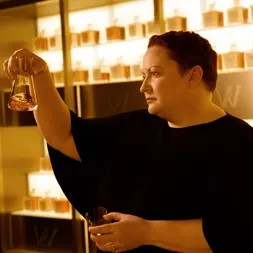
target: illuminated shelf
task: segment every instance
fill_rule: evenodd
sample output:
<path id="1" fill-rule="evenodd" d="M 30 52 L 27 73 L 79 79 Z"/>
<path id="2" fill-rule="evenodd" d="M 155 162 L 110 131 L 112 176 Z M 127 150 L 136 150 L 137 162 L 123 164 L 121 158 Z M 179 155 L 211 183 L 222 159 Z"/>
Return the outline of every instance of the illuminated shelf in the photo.
<path id="1" fill-rule="evenodd" d="M 199 33 L 207 31 L 214 31 L 221 30 L 236 29 L 241 29 L 243 27 L 247 27 L 247 29 L 248 29 L 253 27 L 253 23 L 246 23 L 242 24 L 237 24 L 225 26 L 219 27 L 206 28 L 200 29 L 198 31 L 198 29 L 193 32 Z"/>
<path id="2" fill-rule="evenodd" d="M 35 211 L 19 210 L 20 211 L 15 211 L 11 213 L 12 215 L 17 216 L 25 216 L 34 217 L 47 218 L 60 219 L 71 220 L 72 218 L 72 214 L 70 213 L 60 213 L 41 211 Z"/>
<path id="3" fill-rule="evenodd" d="M 241 69 L 237 68 L 239 69 L 227 70 L 220 70 L 218 71 L 218 75 L 228 74 L 237 73 L 244 73 L 253 72 L 253 68 L 246 68 L 248 69 L 242 68 Z"/>
<path id="4" fill-rule="evenodd" d="M 103 42 L 96 44 L 85 44 L 78 46 L 74 46 L 70 48 L 73 50 L 77 50 L 81 48 L 87 48 L 92 49 L 97 48 L 102 46 L 106 46 L 120 44 L 124 44 L 133 43 L 141 41 L 148 42 L 149 36 L 148 37 L 144 37 L 128 38 L 124 40 L 123 40 L 103 41 Z M 33 51 L 37 54 L 44 54 L 58 52 L 62 52 L 62 49 L 53 49 L 45 51 L 41 50 L 35 50 Z"/>
<path id="5" fill-rule="evenodd" d="M 142 78 L 137 78 L 133 79 L 122 79 L 107 81 L 103 80 L 99 81 L 93 81 L 88 83 L 78 82 L 74 82 L 75 87 L 76 86 L 81 86 L 79 87 L 85 86 L 89 86 L 93 85 L 91 86 L 98 85 L 104 85 L 118 83 L 124 83 L 139 82 L 143 80 Z M 64 87 L 64 83 L 58 83 L 57 82 L 56 87 Z"/>

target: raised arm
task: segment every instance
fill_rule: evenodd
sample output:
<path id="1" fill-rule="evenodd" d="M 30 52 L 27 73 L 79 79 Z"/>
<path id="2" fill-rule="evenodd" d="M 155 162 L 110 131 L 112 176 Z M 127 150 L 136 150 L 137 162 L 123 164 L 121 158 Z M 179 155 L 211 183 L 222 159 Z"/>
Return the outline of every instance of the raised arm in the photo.
<path id="1" fill-rule="evenodd" d="M 26 49 L 15 51 L 11 57 L 4 62 L 4 69 L 6 73 L 11 79 L 15 79 L 18 73 L 17 62 L 17 57 L 33 58 L 33 62 L 32 66 L 23 66 L 24 72 L 28 72 L 34 75 L 34 86 L 38 105 L 38 109 L 34 113 L 37 124 L 49 145 L 66 155 L 76 160 L 80 160 L 71 132 L 71 119 L 69 110 L 67 106 L 61 98 L 54 84 L 46 62 L 36 55 Z"/>

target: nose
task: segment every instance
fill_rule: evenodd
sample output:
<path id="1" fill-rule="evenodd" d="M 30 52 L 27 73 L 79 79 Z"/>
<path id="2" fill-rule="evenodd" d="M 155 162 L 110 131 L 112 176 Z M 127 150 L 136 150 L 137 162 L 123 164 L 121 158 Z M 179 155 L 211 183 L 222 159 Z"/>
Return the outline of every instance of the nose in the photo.
<path id="1" fill-rule="evenodd" d="M 152 91 L 152 88 L 147 79 L 148 78 L 145 78 L 142 83 L 141 87 L 140 88 L 140 92 L 142 93 Z"/>

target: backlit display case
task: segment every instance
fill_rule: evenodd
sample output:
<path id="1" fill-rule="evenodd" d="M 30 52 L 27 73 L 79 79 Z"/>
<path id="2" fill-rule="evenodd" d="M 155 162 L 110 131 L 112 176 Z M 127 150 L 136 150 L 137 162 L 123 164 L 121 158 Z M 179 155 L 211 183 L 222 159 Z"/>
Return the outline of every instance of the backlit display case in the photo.
<path id="1" fill-rule="evenodd" d="M 253 32 L 253 0 L 224 0 L 220 1 L 202 0 L 131 0 L 125 1 L 115 0 L 72 1 L 61 0 L 57 1 L 45 1 L 2 10 L 0 4 L 0 23 L 5 25 L 0 27 L 1 36 L 0 41 L 2 48 L 0 59 L 1 63 L 14 51 L 23 47 L 30 49 L 47 61 L 57 88 L 61 96 L 67 101 L 65 96 L 66 86 L 72 87 L 74 94 L 74 109 L 78 115 L 86 118 L 104 116 L 135 109 L 145 108 L 146 104 L 139 90 L 142 79 L 140 64 L 147 47 L 150 36 L 161 33 L 164 26 L 165 31 L 175 30 L 193 31 L 208 39 L 218 54 L 217 65 L 219 75 L 217 88 L 214 94 L 214 102 L 220 105 L 229 112 L 252 123 L 253 113 L 252 101 L 253 91 Z M 47 154 L 44 140 L 35 124 L 32 113 L 23 114 L 7 111 L 6 104 L 10 90 L 10 83 L 0 68 L 1 93 L 0 102 L 1 106 L 0 119 L 1 126 L 0 141 L 0 253 L 12 252 L 21 250 L 37 252 L 74 252 L 81 253 L 90 252 L 86 221 L 73 208 L 64 195 L 55 178 Z M 59 1 L 69 3 L 69 11 L 60 8 Z M 66 69 L 71 73 L 71 83 L 66 82 Z M 64 57 L 70 51 L 70 70 Z M 62 17 L 68 13 L 68 25 L 62 23 Z M 64 38 L 63 31 L 68 26 L 69 31 Z M 68 48 L 65 42 L 68 37 L 70 44 Z"/>

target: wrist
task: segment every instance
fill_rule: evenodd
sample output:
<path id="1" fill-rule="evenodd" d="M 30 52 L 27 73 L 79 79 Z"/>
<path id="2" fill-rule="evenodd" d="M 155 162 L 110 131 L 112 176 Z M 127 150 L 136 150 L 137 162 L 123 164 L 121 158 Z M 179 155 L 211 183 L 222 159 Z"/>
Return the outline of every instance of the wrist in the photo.
<path id="1" fill-rule="evenodd" d="M 154 221 L 149 220 L 145 220 L 145 223 L 143 235 L 143 245 L 152 245 L 152 235 L 154 231 Z"/>

